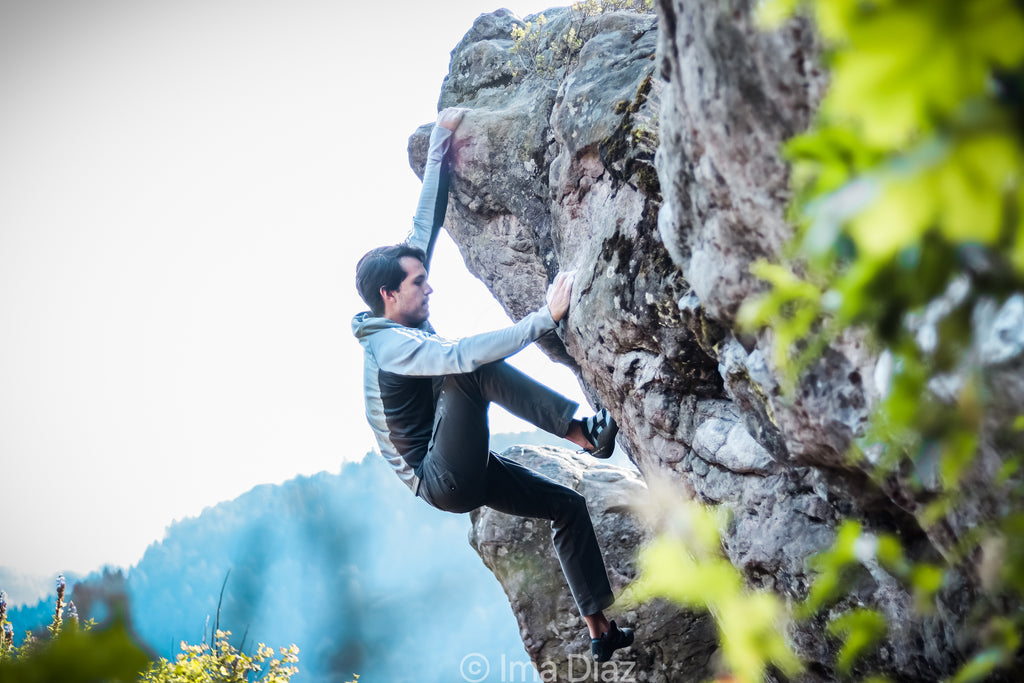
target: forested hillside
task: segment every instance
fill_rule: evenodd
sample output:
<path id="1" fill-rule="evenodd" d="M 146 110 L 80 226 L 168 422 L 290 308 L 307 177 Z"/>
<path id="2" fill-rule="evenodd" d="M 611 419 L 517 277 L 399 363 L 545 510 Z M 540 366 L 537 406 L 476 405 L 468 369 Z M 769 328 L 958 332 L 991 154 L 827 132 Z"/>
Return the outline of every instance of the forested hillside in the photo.
<path id="1" fill-rule="evenodd" d="M 256 488 L 235 500 L 206 509 L 200 516 L 171 524 L 164 540 L 151 546 L 140 561 L 122 577 L 117 573 L 97 574 L 73 587 L 71 594 L 84 618 L 104 619 L 105 594 L 127 592 L 131 623 L 139 638 L 158 656 L 174 658 L 182 642 L 209 642 L 214 627 L 233 631 L 232 643 L 249 651 L 260 641 L 277 647 L 296 643 L 300 649 L 298 681 L 347 681 L 357 672 L 367 681 L 447 681 L 457 674 L 460 661 L 470 653 L 516 657 L 523 647 L 504 593 L 467 542 L 468 517 L 438 512 L 411 496 L 378 455 L 370 453 L 362 462 L 344 465 L 339 474 L 324 473 Z M 12 610 L 9 617 L 18 634 L 47 625 L 52 615 L 52 602 L 46 599 L 35 606 Z M 496 447 L 512 440 L 531 441 L 529 434 L 517 439 L 495 438 Z"/>

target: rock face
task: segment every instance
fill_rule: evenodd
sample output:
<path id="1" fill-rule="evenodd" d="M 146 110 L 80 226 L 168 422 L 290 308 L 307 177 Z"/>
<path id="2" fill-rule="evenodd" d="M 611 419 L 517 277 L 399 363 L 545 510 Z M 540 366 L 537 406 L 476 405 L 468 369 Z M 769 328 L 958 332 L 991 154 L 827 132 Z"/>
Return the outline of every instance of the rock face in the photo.
<path id="1" fill-rule="evenodd" d="M 711 675 L 710 663 L 717 646 L 715 628 L 709 616 L 686 613 L 664 602 L 612 607 L 608 615 L 623 624 L 643 624 L 645 643 L 672 643 L 671 648 L 643 646 L 600 665 L 591 661 L 589 638 L 552 549 L 550 523 L 507 515 L 485 507 L 471 513 L 473 525 L 469 541 L 501 582 L 518 621 L 526 649 L 543 681 L 600 680 L 673 681 L 703 681 Z M 637 544 L 649 536 L 644 524 L 628 510 L 647 490 L 637 471 L 607 464 L 560 449 L 541 447 L 513 447 L 502 454 L 584 495 L 600 539 L 613 588 L 617 593 L 636 577 L 634 565 Z"/>
<path id="2" fill-rule="evenodd" d="M 606 406 L 621 423 L 619 443 L 644 476 L 669 476 L 681 495 L 730 508 L 734 519 L 722 536 L 725 553 L 755 587 L 768 588 L 789 599 L 804 598 L 811 578 L 806 559 L 831 545 L 840 518 L 858 519 L 870 530 L 897 533 L 918 560 L 948 551 L 984 511 L 985 503 L 927 535 L 913 516 L 924 504 L 897 481 L 879 486 L 844 457 L 879 394 L 875 379 L 884 369 L 854 333 L 833 346 L 804 374 L 793 396 L 784 396 L 771 359 L 771 331 L 746 339 L 733 332 L 736 309 L 761 287 L 748 269 L 755 259 L 776 256 L 792 231 L 785 219 L 789 180 L 779 145 L 807 126 L 826 82 L 814 33 L 798 19 L 771 33 L 755 28 L 751 16 L 754 0 L 658 0 L 655 14 L 609 13 L 584 19 L 569 9 L 550 10 L 531 50 L 545 57 L 543 69 L 512 45 L 511 29 L 523 22 L 505 10 L 481 16 L 454 50 L 439 105 L 471 108 L 456 136 L 451 199 L 446 225 L 471 269 L 516 320 L 541 304 L 547 285 L 559 269 L 577 271 L 569 318 L 541 344 L 551 357 L 572 367 L 594 403 Z M 511 557 L 551 557 L 537 525 L 484 511 L 474 516 L 474 545 L 505 586 L 535 664 L 562 659 L 562 681 L 568 655 L 585 649 L 566 588 L 525 578 Z M 959 657 L 955 634 L 978 586 L 971 576 L 942 593 L 934 616 L 917 616 L 899 584 L 865 558 L 865 576 L 849 603 L 881 605 L 901 627 L 891 630 L 872 665 L 901 680 L 936 680 L 951 673 Z M 708 665 L 708 627 L 704 617 L 663 608 L 628 659 L 643 663 L 643 680 L 699 680 Z M 1007 369 L 995 390 L 1023 403 L 1019 370 L 1024 364 L 1019 300 L 990 313 L 991 363 Z M 555 476 L 582 487 L 603 520 L 621 507 L 603 502 L 641 484 L 627 476 L 605 483 L 605 469 L 583 471 L 571 457 L 554 470 L 549 452 L 529 455 Z M 806 680 L 833 680 L 835 645 L 824 636 L 826 616 L 793 628 L 788 637 L 809 665 Z M 647 533 L 625 518 L 602 537 L 613 577 L 632 577 L 632 555 Z M 410 138 L 410 162 L 421 170 L 429 125 Z M 572 27 L 586 40 L 575 58 L 567 59 L 559 39 Z M 691 672 L 671 667 L 688 656 L 696 662 Z M 537 576 L 561 576 L 556 567 L 544 566 Z"/>

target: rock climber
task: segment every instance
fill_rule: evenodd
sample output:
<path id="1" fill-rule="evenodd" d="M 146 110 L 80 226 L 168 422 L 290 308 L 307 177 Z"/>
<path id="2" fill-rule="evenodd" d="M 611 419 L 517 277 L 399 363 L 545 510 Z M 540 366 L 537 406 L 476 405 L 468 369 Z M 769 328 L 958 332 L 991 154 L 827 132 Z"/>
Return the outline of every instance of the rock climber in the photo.
<path id="1" fill-rule="evenodd" d="M 428 265 L 447 208 L 449 151 L 466 109 L 450 108 L 440 112 L 430 138 L 421 194 L 411 231 L 404 243 L 373 249 L 357 263 L 357 290 L 371 310 L 354 316 L 353 331 L 364 351 L 364 386 L 367 417 L 382 454 L 413 493 L 435 508 L 459 514 L 483 506 L 514 515 L 551 520 L 553 545 L 578 608 L 590 631 L 592 655 L 598 661 L 607 661 L 615 650 L 633 644 L 633 628 L 620 628 L 603 613 L 615 601 L 584 496 L 489 450 L 488 404 L 494 402 L 541 429 L 565 438 L 600 459 L 611 456 L 618 427 L 605 409 L 580 421 L 573 418 L 578 405 L 503 362 L 554 328 L 568 311 L 573 281 L 571 274 L 559 273 L 548 290 L 545 305 L 508 328 L 454 340 L 439 337 L 429 323 Z"/>

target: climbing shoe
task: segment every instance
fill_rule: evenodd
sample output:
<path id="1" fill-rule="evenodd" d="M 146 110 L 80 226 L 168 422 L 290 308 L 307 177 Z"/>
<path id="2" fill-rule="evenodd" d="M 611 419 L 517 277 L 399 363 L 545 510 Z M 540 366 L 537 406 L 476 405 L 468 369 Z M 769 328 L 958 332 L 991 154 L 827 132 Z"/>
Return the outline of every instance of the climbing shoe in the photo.
<path id="1" fill-rule="evenodd" d="M 634 643 L 634 630 L 631 628 L 625 628 L 619 629 L 616 625 L 614 620 L 612 620 L 608 631 L 601 635 L 601 638 L 592 638 L 592 654 L 595 661 L 600 662 L 605 662 L 611 659 L 613 653 L 616 649 L 628 647 Z"/>
<path id="2" fill-rule="evenodd" d="M 598 458 L 605 459 L 611 456 L 615 447 L 615 440 L 618 430 L 618 426 L 607 410 L 602 408 L 598 413 L 591 417 L 582 419 L 583 432 L 588 441 L 595 446 L 591 449 L 583 450 Z"/>

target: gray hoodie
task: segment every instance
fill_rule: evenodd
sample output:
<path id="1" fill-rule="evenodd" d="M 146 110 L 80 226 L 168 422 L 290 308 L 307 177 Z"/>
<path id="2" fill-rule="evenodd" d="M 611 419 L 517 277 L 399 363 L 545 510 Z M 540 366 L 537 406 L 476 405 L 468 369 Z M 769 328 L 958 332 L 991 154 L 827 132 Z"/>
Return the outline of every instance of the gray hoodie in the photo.
<path id="1" fill-rule="evenodd" d="M 546 305 L 507 328 L 455 340 L 448 340 L 438 336 L 427 321 L 418 328 L 407 327 L 367 311 L 353 317 L 352 328 L 364 351 L 364 387 L 367 419 L 375 434 L 380 452 L 415 494 L 419 484 L 418 469 L 428 449 L 433 429 L 435 407 L 443 375 L 472 372 L 484 364 L 503 359 L 521 350 L 544 334 L 554 329 L 556 325 Z M 451 141 L 451 131 L 436 125 L 431 135 L 419 204 L 406 243 L 426 252 L 428 268 L 435 240 L 446 211 L 448 182 L 445 160 Z"/>

